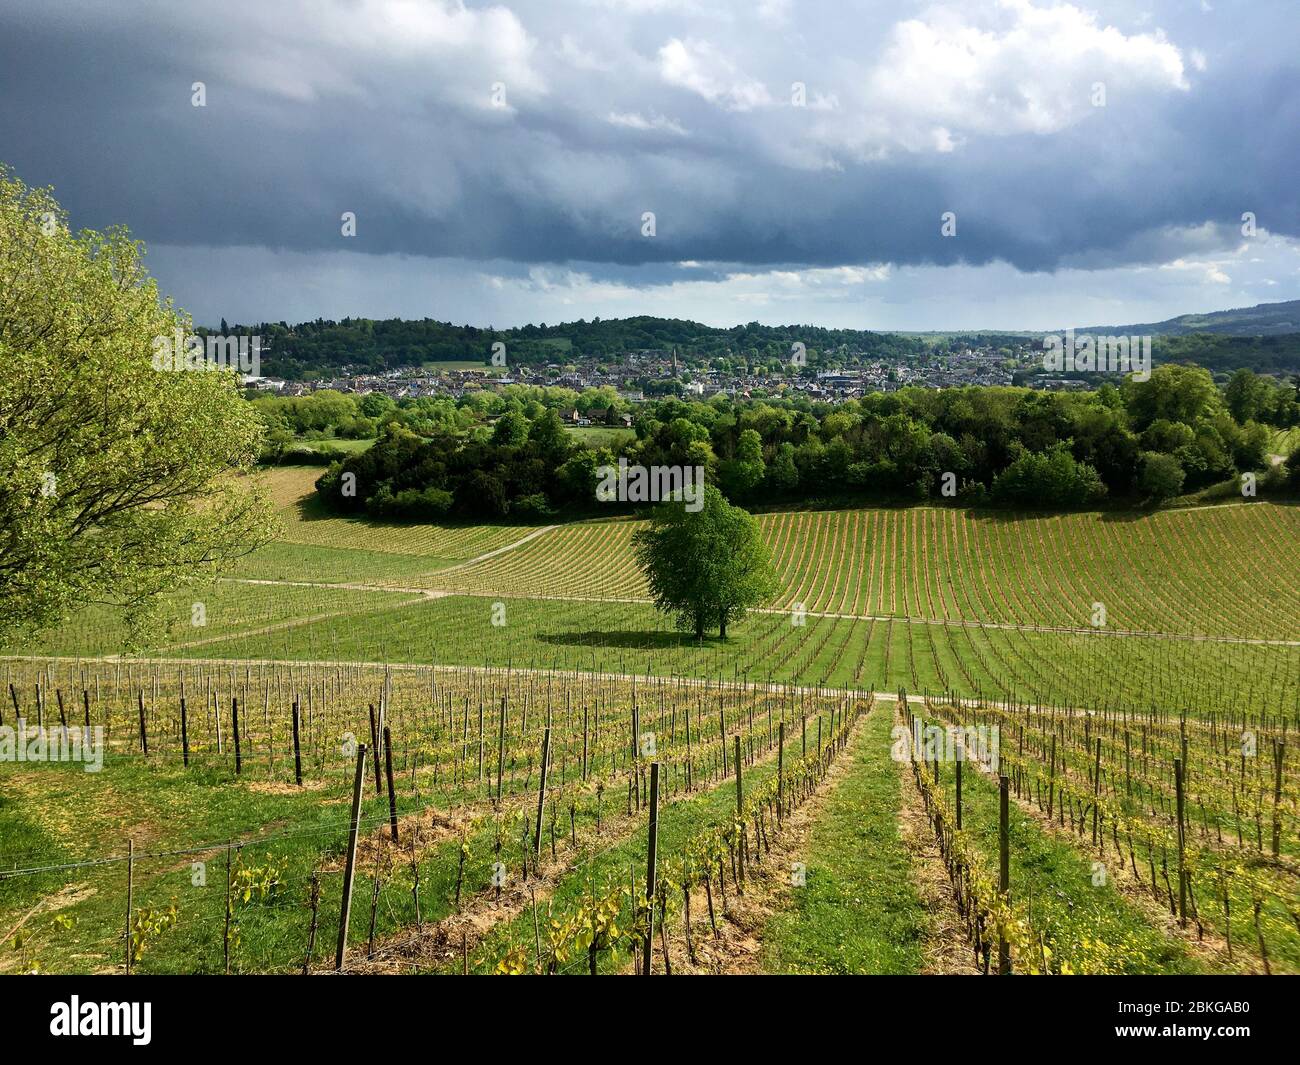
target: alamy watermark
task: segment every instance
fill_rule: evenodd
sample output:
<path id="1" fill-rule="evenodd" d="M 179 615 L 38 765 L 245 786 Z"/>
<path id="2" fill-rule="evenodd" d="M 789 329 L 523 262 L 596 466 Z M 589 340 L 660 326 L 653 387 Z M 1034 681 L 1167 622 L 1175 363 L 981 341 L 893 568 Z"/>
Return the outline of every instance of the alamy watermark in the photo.
<path id="1" fill-rule="evenodd" d="M 596 472 L 599 482 L 596 487 L 596 499 L 602 502 L 655 502 L 682 498 L 687 512 L 698 512 L 703 508 L 704 494 L 704 468 L 700 466 L 675 466 L 653 465 L 649 467 L 628 464 L 626 458 L 620 458 L 617 466 L 604 465 L 597 468 Z"/>
<path id="2" fill-rule="evenodd" d="M 1044 369 L 1053 372 L 1100 372 L 1131 373 L 1135 381 L 1144 382 L 1150 379 L 1152 363 L 1152 336 L 1103 336 L 1095 338 L 1087 334 L 1077 337 L 1072 329 L 1068 329 L 1063 337 L 1059 335 L 1049 335 L 1043 338 Z"/>
<path id="3" fill-rule="evenodd" d="M 78 995 L 71 995 L 69 1001 L 56 1001 L 50 1007 L 51 1017 L 49 1028 L 51 1036 L 60 1037 L 70 1036 L 79 1037 L 96 1036 L 131 1037 L 133 1045 L 142 1046 L 151 1043 L 151 1002 L 114 1002 L 82 1001 Z"/>
<path id="4" fill-rule="evenodd" d="M 46 729 L 40 725 L 31 730 L 24 719 L 18 718 L 17 728 L 9 725 L 0 725 L 0 762 L 31 763 L 56 762 L 83 762 L 85 772 L 96 773 L 102 770 L 104 754 L 104 731 L 102 726 L 82 727 L 57 726 Z"/>
<path id="5" fill-rule="evenodd" d="M 235 370 L 246 376 L 260 377 L 261 336 L 186 335 L 183 330 L 177 329 L 173 336 L 160 335 L 153 338 L 153 368 L 160 371 Z"/>
<path id="6" fill-rule="evenodd" d="M 895 726 L 891 732 L 891 756 L 894 761 L 939 761 L 943 762 L 972 761 L 977 763 L 987 772 L 996 773 L 999 767 L 1000 731 L 997 726 L 974 725 L 962 726 L 923 725 L 916 719 L 911 730 L 903 725 Z"/>

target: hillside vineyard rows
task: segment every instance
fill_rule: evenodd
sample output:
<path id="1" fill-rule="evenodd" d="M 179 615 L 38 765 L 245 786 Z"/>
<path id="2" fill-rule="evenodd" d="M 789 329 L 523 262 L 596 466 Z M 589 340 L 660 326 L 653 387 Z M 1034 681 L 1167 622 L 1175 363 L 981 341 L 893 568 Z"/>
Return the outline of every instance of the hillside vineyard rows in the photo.
<path id="1" fill-rule="evenodd" d="M 165 634 L 123 655 L 124 629 L 102 608 L 88 607 L 46 637 L 4 648 L 1 723 L 77 735 L 104 730 L 103 773 L 55 760 L 30 773 L 0 765 L 0 911 L 6 971 L 407 972 L 747 972 L 1282 973 L 1300 969 L 1300 751 L 1300 508 L 1263 502 L 1136 514 L 1020 515 L 937 508 L 778 512 L 757 515 L 777 573 L 777 592 L 724 639 L 691 640 L 655 613 L 630 546 L 636 520 L 501 526 L 391 524 L 325 515 L 310 491 L 318 470 L 284 467 L 267 473 L 284 532 L 203 593 L 164 602 Z M 357 774 L 362 780 L 355 863 L 346 861 Z M 658 873 L 647 898 L 647 852 L 654 840 Z M 352 898 L 348 929 L 339 937 L 343 896 Z M 128 880 L 132 923 L 121 929 Z"/>

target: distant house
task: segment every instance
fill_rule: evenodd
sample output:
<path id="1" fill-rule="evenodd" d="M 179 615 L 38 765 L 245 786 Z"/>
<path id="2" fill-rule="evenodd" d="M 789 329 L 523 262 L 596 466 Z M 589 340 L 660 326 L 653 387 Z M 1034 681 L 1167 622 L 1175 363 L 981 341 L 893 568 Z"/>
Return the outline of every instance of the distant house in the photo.
<path id="1" fill-rule="evenodd" d="M 565 408 L 558 411 L 558 416 L 561 421 L 568 424 L 579 424 L 581 417 L 580 413 L 574 408 Z"/>
<path id="2" fill-rule="evenodd" d="M 631 426 L 631 415 L 622 414 L 615 408 L 594 408 L 587 413 L 591 424 L 618 427 Z"/>

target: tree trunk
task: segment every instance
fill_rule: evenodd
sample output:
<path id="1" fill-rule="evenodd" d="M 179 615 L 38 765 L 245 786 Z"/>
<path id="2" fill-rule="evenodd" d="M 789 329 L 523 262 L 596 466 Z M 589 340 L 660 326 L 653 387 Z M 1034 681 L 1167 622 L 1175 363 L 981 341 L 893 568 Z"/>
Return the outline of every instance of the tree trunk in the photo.
<path id="1" fill-rule="evenodd" d="M 719 621 L 720 631 L 720 638 L 726 639 L 727 615 L 725 610 L 720 611 Z"/>

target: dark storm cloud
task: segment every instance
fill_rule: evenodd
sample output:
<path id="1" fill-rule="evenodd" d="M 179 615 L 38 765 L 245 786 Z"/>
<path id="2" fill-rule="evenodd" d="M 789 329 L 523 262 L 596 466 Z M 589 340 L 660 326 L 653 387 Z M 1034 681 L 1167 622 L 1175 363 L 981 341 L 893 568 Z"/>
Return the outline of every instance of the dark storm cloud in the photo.
<path id="1" fill-rule="evenodd" d="M 1297 234 L 1300 88 L 1291 59 L 1286 4 L 1203 12 L 1186 3 L 1157 3 L 1150 17 L 1128 4 L 1102 5 L 1092 33 L 1078 8 L 1016 0 L 931 9 L 917 4 L 727 4 L 705 13 L 669 2 L 485 5 L 389 2 L 195 5 L 27 3 L 0 11 L 0 158 L 29 183 L 51 183 L 79 226 L 125 222 L 146 242 L 561 263 L 626 265 L 694 260 L 735 264 L 1010 263 L 1023 270 L 1112 267 L 1231 244 L 1244 210 L 1275 234 Z M 789 107 L 791 81 L 806 82 L 810 107 Z M 505 82 L 509 110 L 488 107 L 492 82 Z M 958 240 L 940 237 L 940 214 L 957 213 Z M 340 238 L 341 212 L 358 215 L 356 240 Z M 191 82 L 206 82 L 208 107 L 190 106 Z M 1107 84 L 1104 109 L 1085 100 L 1094 80 Z M 657 236 L 640 235 L 642 212 L 656 213 Z M 972 53 L 974 66 L 949 84 L 952 67 Z"/>

